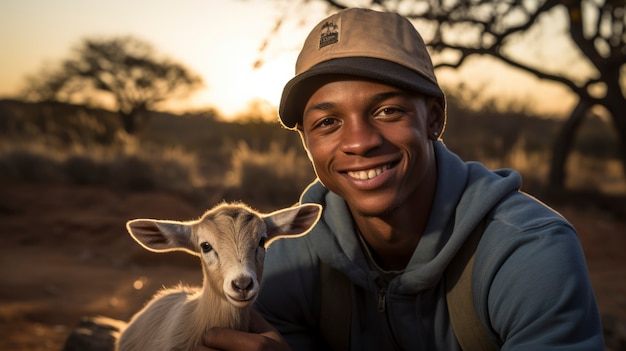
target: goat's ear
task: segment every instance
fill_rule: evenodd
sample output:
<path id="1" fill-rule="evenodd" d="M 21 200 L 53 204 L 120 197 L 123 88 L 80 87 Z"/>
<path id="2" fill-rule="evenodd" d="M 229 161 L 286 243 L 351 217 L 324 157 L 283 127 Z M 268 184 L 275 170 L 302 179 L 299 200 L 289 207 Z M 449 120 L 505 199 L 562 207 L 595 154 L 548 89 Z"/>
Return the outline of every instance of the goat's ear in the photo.
<path id="1" fill-rule="evenodd" d="M 290 237 L 306 235 L 320 219 L 322 211 L 322 206 L 317 204 L 303 204 L 277 211 L 263 216 L 265 222 L 267 227 L 267 233 L 268 237 L 265 246 L 269 246 L 273 241 L 283 237 Z"/>
<path id="2" fill-rule="evenodd" d="M 183 250 L 195 255 L 199 253 L 195 251 L 191 241 L 192 231 L 191 225 L 182 222 L 147 219 L 136 219 L 128 222 L 126 226 L 128 231 L 133 238 L 146 249 L 155 252 L 164 252 L 176 250 Z"/>

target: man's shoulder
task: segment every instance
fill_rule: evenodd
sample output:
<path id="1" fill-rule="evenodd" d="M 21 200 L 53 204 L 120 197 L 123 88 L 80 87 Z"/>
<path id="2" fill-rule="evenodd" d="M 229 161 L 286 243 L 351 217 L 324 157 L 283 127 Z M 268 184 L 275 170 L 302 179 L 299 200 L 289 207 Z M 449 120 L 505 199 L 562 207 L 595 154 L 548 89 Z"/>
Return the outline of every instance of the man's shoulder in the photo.
<path id="1" fill-rule="evenodd" d="M 491 220 L 501 225 L 506 226 L 517 232 L 538 230 L 553 227 L 562 227 L 574 230 L 573 226 L 558 212 L 536 198 L 524 192 L 518 191 L 512 193 L 504 198 L 494 207 L 491 213 Z"/>

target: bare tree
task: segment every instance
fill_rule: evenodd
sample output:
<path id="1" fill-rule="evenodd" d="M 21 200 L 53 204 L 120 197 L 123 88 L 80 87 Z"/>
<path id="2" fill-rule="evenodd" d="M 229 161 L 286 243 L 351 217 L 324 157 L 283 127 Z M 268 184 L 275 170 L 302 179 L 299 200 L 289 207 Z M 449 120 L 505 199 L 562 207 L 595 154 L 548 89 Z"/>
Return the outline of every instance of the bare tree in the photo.
<path id="1" fill-rule="evenodd" d="M 79 103 L 85 103 L 109 99 L 119 111 L 125 131 L 131 134 L 135 133 L 147 123 L 148 116 L 147 111 L 153 109 L 159 103 L 173 98 L 185 96 L 199 88 L 203 83 L 202 79 L 180 64 L 165 58 L 159 58 L 149 43 L 130 36 L 105 39 L 86 38 L 74 50 L 71 56 L 63 61 L 58 67 L 44 70 L 38 74 L 30 77 L 26 88 L 23 94 L 26 99 L 38 101 L 57 101 Z"/>
<path id="2" fill-rule="evenodd" d="M 488 56 L 519 70 L 529 73 L 540 79 L 554 82 L 566 87 L 578 97 L 578 101 L 568 117 L 554 143 L 549 179 L 549 186 L 555 189 L 564 188 L 566 160 L 571 151 L 576 133 L 583 120 L 595 106 L 602 106 L 610 116 L 619 138 L 623 168 L 626 175 L 626 2 L 622 0 L 452 0 L 362 0 L 358 6 L 397 11 L 419 23 L 426 33 L 426 40 L 434 55 L 436 68 L 442 67 L 459 68 L 470 56 Z M 556 70 L 550 68 L 543 62 L 533 62 L 526 57 L 514 54 L 512 48 L 533 31 L 542 28 L 542 21 L 564 22 L 562 38 L 571 42 L 578 52 L 570 53 L 571 60 L 591 68 L 588 74 L 570 70 L 571 64 Z M 328 4 L 330 8 L 339 9 L 355 5 L 355 1 L 341 0 L 319 0 Z"/>

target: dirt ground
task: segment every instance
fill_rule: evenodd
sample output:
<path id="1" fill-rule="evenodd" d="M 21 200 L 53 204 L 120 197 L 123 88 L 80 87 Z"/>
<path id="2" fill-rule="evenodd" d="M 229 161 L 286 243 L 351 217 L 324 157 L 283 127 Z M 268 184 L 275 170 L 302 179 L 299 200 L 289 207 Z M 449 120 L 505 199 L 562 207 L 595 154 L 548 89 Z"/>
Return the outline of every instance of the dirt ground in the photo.
<path id="1" fill-rule="evenodd" d="M 184 281 L 191 284 L 199 284 L 201 279 L 197 259 L 185 254 L 172 253 L 165 255 L 148 253 L 138 246 L 126 233 L 124 225 L 128 219 L 144 217 L 187 220 L 199 216 L 203 210 L 176 196 L 160 193 L 123 193 L 102 188 L 16 183 L 3 183 L 0 187 L 0 350 L 15 351 L 60 351 L 68 335 L 82 316 L 102 315 L 118 319 L 128 319 L 159 287 Z M 577 226 L 602 315 L 626 319 L 626 256 L 622 252 L 626 246 L 626 220 L 595 210 L 560 206 L 556 209 Z"/>

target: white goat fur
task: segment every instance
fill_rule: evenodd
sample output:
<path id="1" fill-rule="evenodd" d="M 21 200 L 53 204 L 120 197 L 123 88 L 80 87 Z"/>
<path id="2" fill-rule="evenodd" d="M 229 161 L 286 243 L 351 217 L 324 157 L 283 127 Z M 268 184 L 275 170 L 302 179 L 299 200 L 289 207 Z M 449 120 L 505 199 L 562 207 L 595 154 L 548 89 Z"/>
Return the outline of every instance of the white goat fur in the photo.
<path id="1" fill-rule="evenodd" d="M 321 215 L 321 205 L 306 204 L 266 214 L 261 214 L 240 203 L 232 204 L 223 203 L 209 210 L 199 220 L 186 222 L 146 219 L 138 219 L 127 222 L 127 228 L 132 237 L 146 249 L 156 252 L 182 250 L 201 257 L 204 278 L 202 288 L 179 286 L 158 292 L 146 306 L 133 316 L 116 343 L 116 349 L 121 351 L 140 350 L 194 350 L 201 344 L 203 336 L 208 329 L 214 327 L 227 327 L 246 331 L 249 323 L 249 308 L 258 294 L 262 273 L 266 247 L 273 241 L 281 237 L 305 235 L 315 224 Z"/>

